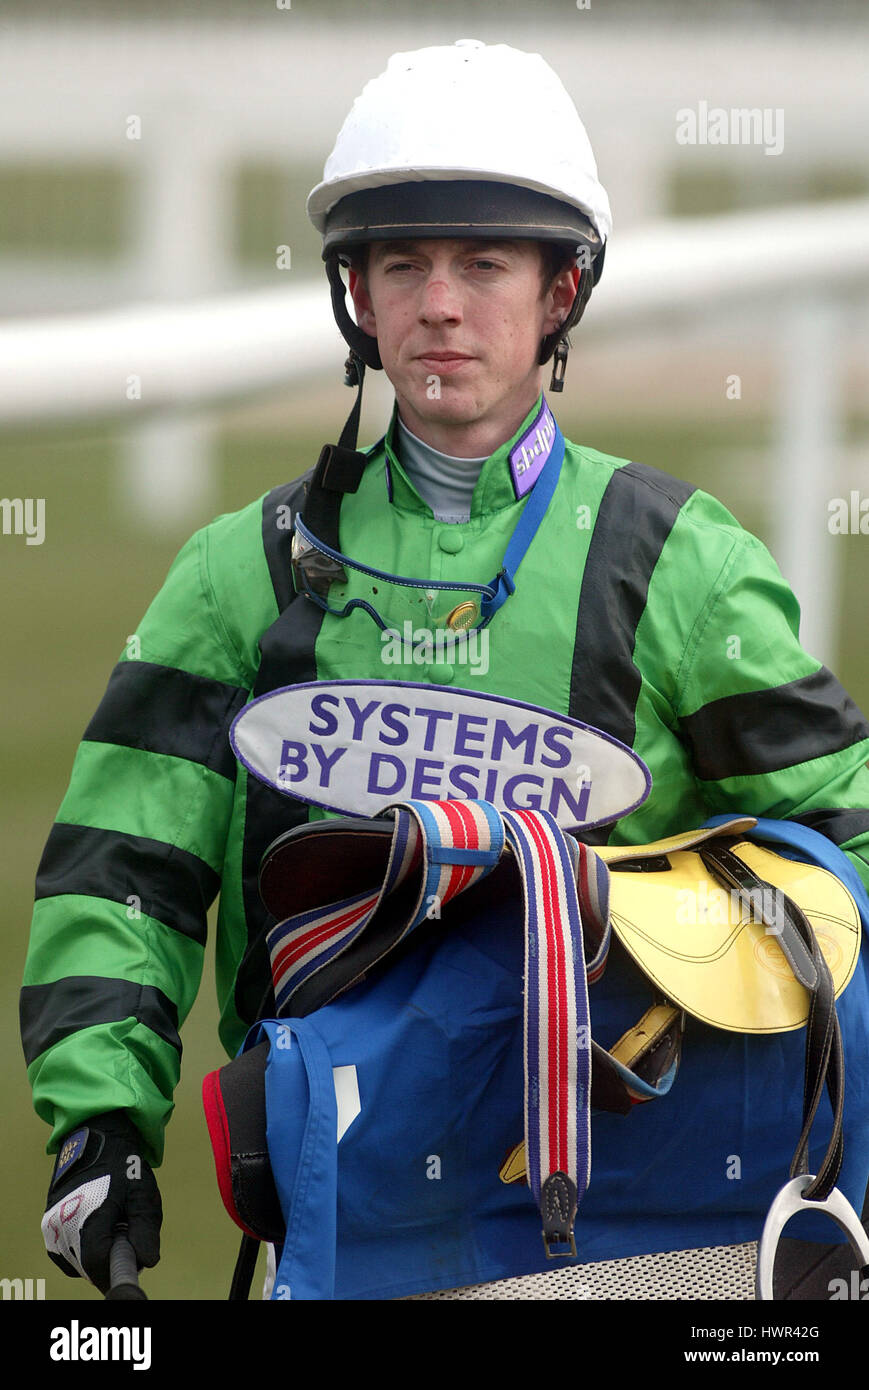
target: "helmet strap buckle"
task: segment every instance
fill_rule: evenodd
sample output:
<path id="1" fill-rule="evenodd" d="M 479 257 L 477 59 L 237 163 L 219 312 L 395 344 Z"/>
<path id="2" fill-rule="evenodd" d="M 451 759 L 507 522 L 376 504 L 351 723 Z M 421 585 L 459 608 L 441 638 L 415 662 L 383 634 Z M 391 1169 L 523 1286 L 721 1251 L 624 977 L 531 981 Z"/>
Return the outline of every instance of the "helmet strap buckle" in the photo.
<path id="1" fill-rule="evenodd" d="M 552 374 L 549 389 L 553 392 L 562 392 L 569 350 L 569 342 L 566 336 L 560 339 L 555 349 Z"/>
<path id="2" fill-rule="evenodd" d="M 365 368 L 363 363 L 354 350 L 351 349 L 344 363 L 344 384 L 349 387 L 361 386 Z"/>

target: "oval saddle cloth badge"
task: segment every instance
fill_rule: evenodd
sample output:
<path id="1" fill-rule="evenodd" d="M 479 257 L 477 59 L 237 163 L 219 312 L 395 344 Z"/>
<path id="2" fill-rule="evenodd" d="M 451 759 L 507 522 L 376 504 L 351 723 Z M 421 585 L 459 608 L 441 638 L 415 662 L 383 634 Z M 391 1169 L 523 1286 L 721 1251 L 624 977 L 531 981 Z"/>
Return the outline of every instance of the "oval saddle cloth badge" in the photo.
<path id="1" fill-rule="evenodd" d="M 548 810 L 565 830 L 610 824 L 643 804 L 652 787 L 649 769 L 635 753 L 608 734 L 576 720 L 533 705 L 455 688 L 374 680 L 316 682 L 285 687 L 252 700 L 234 721 L 229 738 L 236 757 L 251 773 L 273 788 L 326 810 L 371 817 L 396 800 L 485 800 L 503 810 Z"/>

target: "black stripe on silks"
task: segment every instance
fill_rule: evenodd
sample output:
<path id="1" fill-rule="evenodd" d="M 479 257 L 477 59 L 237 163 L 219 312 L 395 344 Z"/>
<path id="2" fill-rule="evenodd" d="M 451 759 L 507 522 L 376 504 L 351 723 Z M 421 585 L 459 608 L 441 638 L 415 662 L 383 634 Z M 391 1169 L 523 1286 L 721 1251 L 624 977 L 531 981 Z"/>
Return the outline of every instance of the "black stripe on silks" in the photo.
<path id="1" fill-rule="evenodd" d="M 122 979 L 74 975 L 52 983 L 23 987 L 20 996 L 20 1020 L 23 1048 L 28 1067 L 44 1051 L 79 1030 L 134 1017 L 181 1053 L 177 1007 L 161 990 Z"/>
<path id="2" fill-rule="evenodd" d="M 299 478 L 272 489 L 263 499 L 262 534 L 264 550 L 280 616 L 260 639 L 261 662 L 253 692 L 254 698 L 284 686 L 317 679 L 314 647 L 324 612 L 307 597 L 296 595 L 291 568 L 292 525 L 305 500 L 306 489 L 314 468 Z M 273 997 L 269 1006 L 271 970 L 264 934 L 276 922 L 263 905 L 258 888 L 260 864 L 266 849 L 280 833 L 308 821 L 308 805 L 277 792 L 248 772 L 242 865 L 242 891 L 248 943 L 236 976 L 234 992 L 237 1013 L 249 1025 L 264 1011 L 273 1011 Z M 335 507 L 340 506 L 340 496 L 335 494 Z"/>
<path id="3" fill-rule="evenodd" d="M 105 694 L 84 734 L 84 741 L 96 741 L 179 757 L 201 764 L 231 780 L 236 778 L 236 762 L 228 740 L 228 727 L 249 696 L 244 689 L 167 666 L 138 660 L 118 663 L 113 672 Z"/>
<path id="4" fill-rule="evenodd" d="M 208 908 L 218 892 L 220 878 L 210 866 L 192 853 L 150 838 L 74 824 L 56 823 L 50 832 L 36 877 L 36 900 L 63 894 L 80 894 L 128 905 L 133 896 L 141 913 L 204 945 L 206 940 Z"/>
<path id="5" fill-rule="evenodd" d="M 307 485 L 313 473 L 312 467 L 299 478 L 275 487 L 263 498 L 262 513 L 262 538 L 266 559 L 279 613 L 284 610 L 295 596 L 291 564 L 292 530 L 296 516 L 303 503 Z"/>
<path id="6" fill-rule="evenodd" d="M 842 751 L 869 736 L 869 725 L 850 696 L 825 666 L 810 675 L 776 687 L 724 697 L 711 702 L 680 721 L 681 732 L 691 749 L 698 778 L 708 781 L 773 772 Z"/>
<path id="7" fill-rule="evenodd" d="M 613 735 L 628 747 L 633 747 L 636 731 L 635 714 L 642 678 L 633 658 L 637 627 L 645 609 L 650 579 L 680 510 L 695 488 L 649 466 L 633 462 L 614 471 L 600 503 L 582 580 L 570 687 L 569 715 Z M 606 843 L 611 828 L 604 827 L 582 836 L 590 843 Z"/>
<path id="8" fill-rule="evenodd" d="M 247 790 L 242 871 L 243 900 L 247 927 L 247 949 L 236 976 L 235 1001 L 240 1018 L 249 1024 L 254 1022 L 270 987 L 271 973 L 264 933 L 276 922 L 262 904 L 258 886 L 260 865 L 264 852 L 278 835 L 308 821 L 308 804 L 273 790 L 249 772 L 247 779 Z M 253 694 L 258 696 L 284 686 L 317 680 L 315 644 L 322 622 L 324 612 L 306 596 L 296 596 L 260 640 L 262 659 Z"/>
<path id="9" fill-rule="evenodd" d="M 789 818 L 823 834 L 835 844 L 842 845 L 859 836 L 869 834 L 869 810 L 826 808 L 815 810 Z"/>

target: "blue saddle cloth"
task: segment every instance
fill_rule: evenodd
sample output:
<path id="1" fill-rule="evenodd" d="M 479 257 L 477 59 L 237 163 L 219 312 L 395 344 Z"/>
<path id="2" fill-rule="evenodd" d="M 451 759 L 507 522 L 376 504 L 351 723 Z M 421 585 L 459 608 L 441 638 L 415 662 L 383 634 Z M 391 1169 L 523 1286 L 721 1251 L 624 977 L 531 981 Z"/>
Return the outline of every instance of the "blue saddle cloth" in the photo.
<path id="1" fill-rule="evenodd" d="M 252 1030 L 244 1047 L 270 1039 L 266 1087 L 269 1152 L 287 1228 L 272 1298 L 376 1300 L 560 1268 L 543 1250 L 539 1213 L 525 1183 L 504 1184 L 499 1175 L 502 1162 L 523 1135 L 522 975 L 523 955 L 522 906 L 518 903 L 462 917 L 458 910 L 385 967 L 307 1018 L 263 1022 Z M 577 1215 L 577 1262 L 757 1240 L 770 1202 L 784 1182 L 801 1128 L 805 1030 L 762 1037 L 723 1032 L 688 1018 L 680 1071 L 670 1093 L 623 1115 L 593 1112 L 591 1182 Z M 844 1161 L 838 1186 L 859 1212 L 869 1173 L 869 973 L 865 942 L 854 975 L 838 1002 L 845 1057 Z M 589 989 L 595 1041 L 608 1048 L 642 1015 L 652 999 L 649 984 L 616 940 L 603 978 Z M 793 857 L 812 858 L 846 878 L 868 925 L 869 901 L 847 858 L 825 838 L 810 830 L 793 838 Z M 844 1238 L 828 1218 L 802 1213 L 788 1226 L 787 1235 L 830 1243 Z M 819 1109 L 810 1164 L 823 1156 L 831 1127 L 827 1098 Z M 762 821 L 756 835 L 778 841 L 799 825 Z M 336 1084 L 343 1098 L 340 1141 Z"/>

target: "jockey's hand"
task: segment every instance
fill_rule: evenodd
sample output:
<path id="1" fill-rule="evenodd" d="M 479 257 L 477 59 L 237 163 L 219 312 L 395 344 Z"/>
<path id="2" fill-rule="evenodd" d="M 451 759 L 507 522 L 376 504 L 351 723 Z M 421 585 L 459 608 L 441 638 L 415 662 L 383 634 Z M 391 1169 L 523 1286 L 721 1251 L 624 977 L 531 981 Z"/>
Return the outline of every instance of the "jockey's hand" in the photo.
<path id="1" fill-rule="evenodd" d="M 115 1111 L 95 1117 L 66 1136 L 59 1149 L 41 1228 L 49 1257 L 70 1277 L 85 1277 L 104 1293 L 110 1288 L 109 1255 L 118 1224 L 127 1225 L 126 1235 L 135 1251 L 139 1268 L 155 1266 L 159 1259 L 162 1203 L 153 1171 L 142 1156 L 142 1137 L 123 1111 Z"/>

